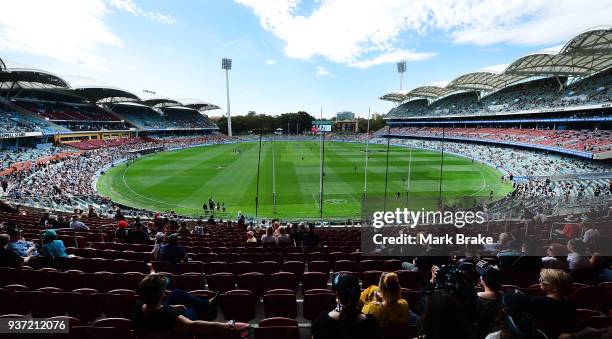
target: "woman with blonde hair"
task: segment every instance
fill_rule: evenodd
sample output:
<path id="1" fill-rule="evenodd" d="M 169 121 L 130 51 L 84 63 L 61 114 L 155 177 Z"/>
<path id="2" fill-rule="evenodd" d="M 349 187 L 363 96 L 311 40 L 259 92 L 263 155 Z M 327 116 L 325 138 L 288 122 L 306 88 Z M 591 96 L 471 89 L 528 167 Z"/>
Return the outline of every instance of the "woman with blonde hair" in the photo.
<path id="1" fill-rule="evenodd" d="M 398 277 L 396 273 L 382 273 L 378 286 L 374 294 L 372 300 L 366 303 L 361 311 L 365 314 L 370 314 L 376 317 L 382 327 L 394 325 L 409 325 L 411 317 L 409 306 L 406 300 L 402 299 L 401 288 Z"/>

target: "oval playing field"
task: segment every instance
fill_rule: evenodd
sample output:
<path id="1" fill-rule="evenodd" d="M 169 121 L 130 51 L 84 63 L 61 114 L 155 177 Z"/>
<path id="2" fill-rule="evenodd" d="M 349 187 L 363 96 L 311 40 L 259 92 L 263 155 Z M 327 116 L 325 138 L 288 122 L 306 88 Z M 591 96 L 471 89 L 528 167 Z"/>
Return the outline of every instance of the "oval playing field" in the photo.
<path id="1" fill-rule="evenodd" d="M 259 142 L 246 143 L 205 146 L 149 155 L 134 161 L 128 166 L 123 164 L 110 169 L 96 182 L 99 193 L 125 205 L 156 211 L 174 210 L 179 213 L 194 216 L 203 215 L 202 205 L 210 198 L 224 203 L 228 213 L 214 212 L 217 217 L 235 216 L 238 211 L 255 216 L 255 197 L 259 190 L 259 217 L 277 217 L 285 219 L 320 217 L 320 145 L 316 142 L 263 142 L 261 150 L 261 160 L 258 172 Z M 391 146 L 388 159 L 389 167 L 386 175 L 387 154 L 386 145 L 370 145 L 367 176 L 367 198 L 384 196 L 385 189 L 385 177 L 387 177 L 387 199 L 395 199 L 397 192 L 404 196 L 409 185 L 410 197 L 437 197 L 439 190 L 441 153 L 413 148 L 411 156 L 408 148 Z M 357 218 L 360 214 L 364 188 L 365 144 L 334 142 L 325 142 L 323 212 L 325 218 Z M 505 195 L 513 187 L 500 181 L 500 171 L 470 159 L 444 154 L 442 179 L 442 193 L 447 196 L 471 196 L 488 198 L 492 190 L 497 198 Z"/>

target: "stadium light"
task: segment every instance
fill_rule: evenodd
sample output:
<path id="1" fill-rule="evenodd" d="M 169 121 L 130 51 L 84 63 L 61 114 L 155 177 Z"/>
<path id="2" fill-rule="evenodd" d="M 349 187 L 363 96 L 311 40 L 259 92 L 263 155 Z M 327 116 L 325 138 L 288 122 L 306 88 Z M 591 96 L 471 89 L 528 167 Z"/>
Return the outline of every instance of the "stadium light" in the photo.
<path id="1" fill-rule="evenodd" d="M 230 101 L 229 88 L 229 70 L 231 70 L 232 64 L 232 59 L 227 58 L 223 58 L 222 61 L 222 67 L 226 72 L 226 85 L 227 107 L 227 114 L 228 130 L 228 134 L 230 137 L 232 136 L 231 117 Z"/>
<path id="2" fill-rule="evenodd" d="M 399 74 L 400 72 L 400 91 L 402 90 L 403 86 L 403 74 L 406 70 L 406 61 L 401 61 L 397 63 L 397 70 Z"/>

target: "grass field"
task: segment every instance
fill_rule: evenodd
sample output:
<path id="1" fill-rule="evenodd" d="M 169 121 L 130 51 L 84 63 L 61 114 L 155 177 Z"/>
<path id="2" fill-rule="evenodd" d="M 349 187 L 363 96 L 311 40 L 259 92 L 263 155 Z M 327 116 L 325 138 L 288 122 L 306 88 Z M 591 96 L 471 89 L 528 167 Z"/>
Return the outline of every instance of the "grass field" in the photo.
<path id="1" fill-rule="evenodd" d="M 114 201 L 134 207 L 160 211 L 174 210 L 180 213 L 195 216 L 202 215 L 201 205 L 212 196 L 214 200 L 224 202 L 228 212 L 234 216 L 239 210 L 251 216 L 255 215 L 255 201 L 257 182 L 258 142 L 207 146 L 160 153 L 143 157 L 128 165 L 120 165 L 110 169 L 98 180 L 97 187 L 101 195 L 111 197 Z M 259 176 L 260 216 L 286 218 L 319 217 L 319 188 L 320 148 L 318 142 L 264 142 L 261 151 L 261 163 Z M 326 142 L 325 148 L 324 218 L 354 218 L 359 217 L 364 186 L 365 144 Z M 413 148 L 410 180 L 402 180 L 408 177 L 410 149 L 392 146 L 389 155 L 387 199 L 395 199 L 396 191 L 404 195 L 409 181 L 411 197 L 438 197 L 441 153 Z M 487 197 L 492 189 L 498 198 L 510 191 L 511 186 L 500 182 L 501 173 L 493 168 L 461 157 L 445 154 L 442 186 L 443 196 L 474 196 Z M 368 197 L 383 197 L 385 189 L 386 145 L 370 145 L 370 156 L 368 166 Z M 273 195 L 274 189 L 276 193 L 276 213 L 274 209 Z M 240 153 L 234 152 L 239 147 Z"/>

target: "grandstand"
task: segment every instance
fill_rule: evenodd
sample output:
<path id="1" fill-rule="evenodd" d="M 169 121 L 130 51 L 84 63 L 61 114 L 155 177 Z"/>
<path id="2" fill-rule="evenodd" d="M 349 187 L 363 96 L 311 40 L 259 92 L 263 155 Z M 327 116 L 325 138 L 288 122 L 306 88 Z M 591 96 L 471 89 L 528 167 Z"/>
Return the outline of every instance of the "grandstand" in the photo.
<path id="1" fill-rule="evenodd" d="M 321 319 L 366 313 L 378 333 L 371 338 L 448 338 L 427 327 L 428 322 L 452 331 L 457 339 L 501 338 L 488 334 L 513 330 L 511 324 L 531 331 L 527 338 L 558 338 L 561 333 L 574 333 L 589 328 L 612 329 L 612 162 L 612 28 L 591 30 L 575 36 L 557 53 L 527 55 L 496 71 L 482 70 L 457 77 L 445 86 L 421 86 L 411 90 L 389 93 L 380 98 L 397 104 L 385 117 L 387 126 L 374 133 L 227 137 L 206 114 L 220 107 L 204 101 L 134 93 L 109 85 L 76 85 L 47 71 L 7 67 L 0 61 L 0 318 L 68 320 L 69 332 L 53 338 L 175 338 L 187 333 L 187 337 L 238 337 L 235 328 L 246 329 L 241 338 L 301 339 L 322 337 Z M 486 237 L 493 240 L 475 244 L 406 244 L 370 242 L 378 235 L 394 239 L 422 234 L 425 228 L 372 227 L 367 203 L 398 204 L 409 206 L 435 190 L 433 212 L 488 213 L 483 224 L 450 230 L 471 238 Z M 260 214 L 260 195 L 247 202 L 255 207 L 255 216 L 225 208 L 215 196 L 224 184 L 246 191 L 255 183 L 259 195 L 262 146 L 286 141 L 296 148 L 279 156 L 277 147 L 264 148 L 263 159 L 270 159 L 270 176 L 262 180 L 262 186 L 275 187 L 268 197 L 276 206 L 277 162 L 291 164 L 288 178 L 315 179 L 296 183 L 308 191 L 305 200 L 293 193 L 279 200 L 301 210 L 307 203 L 320 209 L 320 219 L 278 220 L 277 214 Z M 182 200 L 195 197 L 205 204 L 197 216 L 177 213 L 179 205 L 153 199 L 152 186 L 167 179 L 146 173 L 129 177 L 128 168 L 154 166 L 182 181 L 164 194 Z M 363 216 L 324 221 L 323 204 L 342 204 L 343 196 L 323 192 L 324 179 L 328 189 L 348 190 L 362 200 Z M 98 193 L 97 179 L 111 176 L 124 183 L 130 196 L 151 201 L 159 209 L 140 209 Z M 374 189 L 360 191 L 368 169 L 357 166 L 363 159 L 387 164 L 371 172 L 371 182 L 384 183 L 384 196 L 370 198 Z M 205 171 L 213 177 L 210 187 L 198 184 L 186 167 L 193 167 L 205 156 Z M 464 190 L 470 173 L 477 177 L 477 188 L 466 197 L 445 197 L 442 187 Z M 434 223 L 424 225 L 431 236 L 441 236 L 451 228 Z M 517 310 L 499 299 L 520 296 L 528 307 Z M 161 309 L 167 318 L 147 323 L 143 318 Z M 176 324 L 191 316 L 211 323 L 190 322 L 187 330 Z M 422 174 L 423 187 L 410 187 L 413 172 Z M 443 187 L 443 175 L 456 171 L 457 180 Z M 352 154 L 324 142 L 355 146 Z M 126 183 L 126 176 L 145 188 L 137 192 Z M 324 166 L 324 149 L 338 166 Z M 492 187 L 508 187 L 498 199 Z M 172 151 L 195 148 L 185 157 Z M 487 185 L 485 174 L 494 178 L 496 185 Z M 413 163 L 413 150 L 424 150 Z M 398 313 L 397 320 L 387 316 L 386 311 Z M 397 156 L 389 160 L 391 145 Z M 387 186 L 403 190 L 387 193 Z M 359 190 L 347 184 L 359 181 Z"/>

